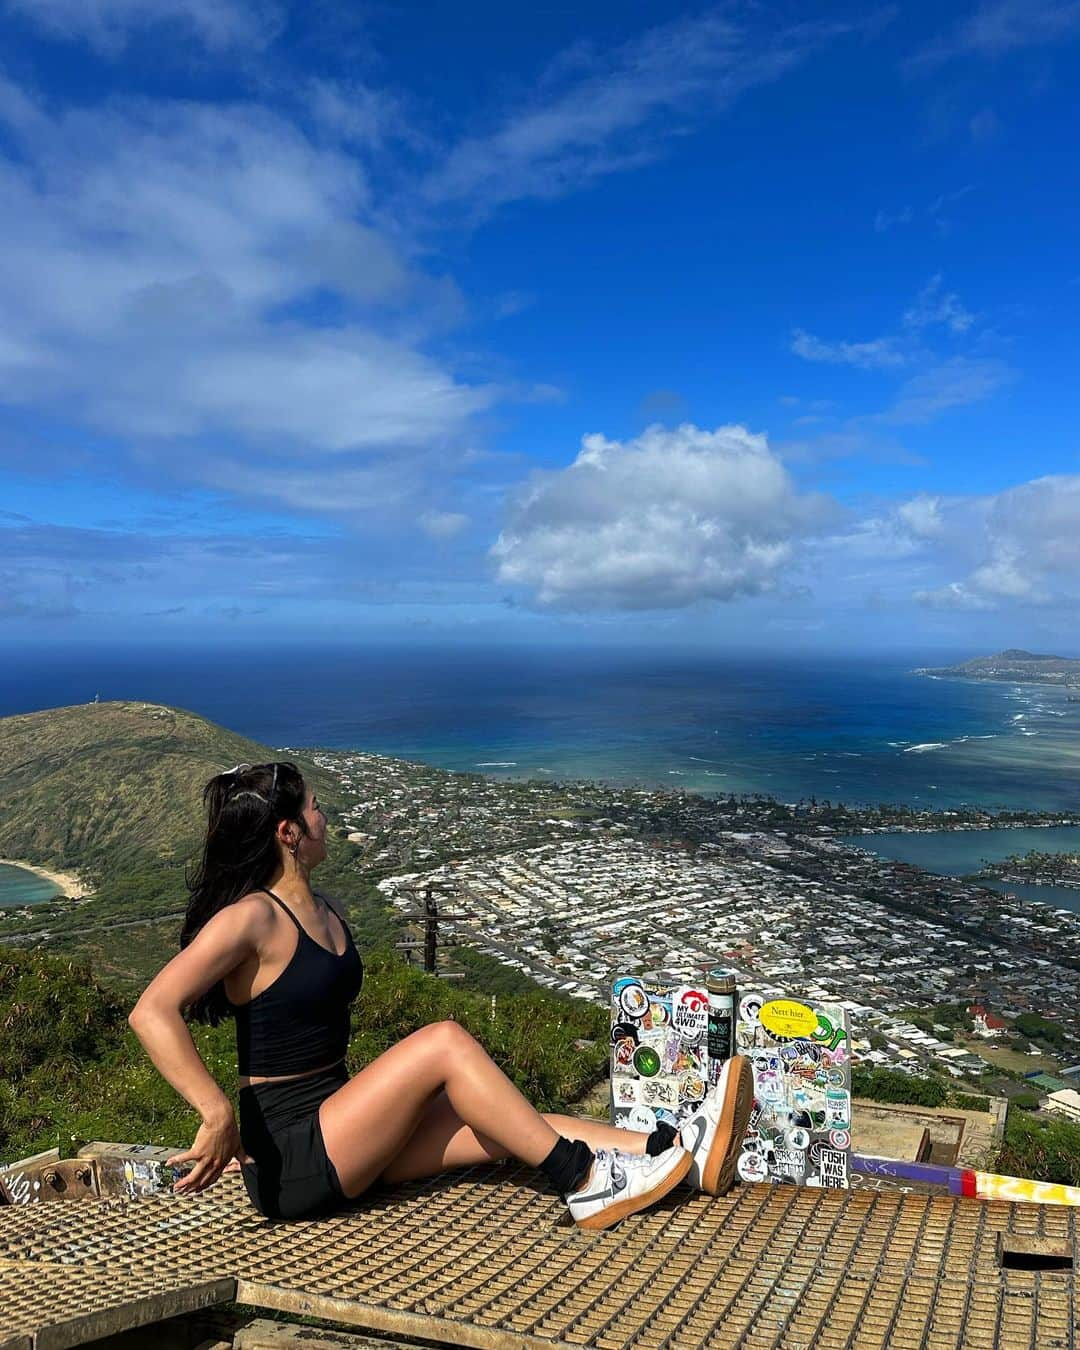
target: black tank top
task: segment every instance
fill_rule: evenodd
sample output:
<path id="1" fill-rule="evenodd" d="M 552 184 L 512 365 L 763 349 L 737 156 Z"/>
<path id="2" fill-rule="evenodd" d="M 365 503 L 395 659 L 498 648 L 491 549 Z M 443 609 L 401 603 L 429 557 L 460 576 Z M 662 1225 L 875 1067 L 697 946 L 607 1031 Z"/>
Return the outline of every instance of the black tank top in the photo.
<path id="1" fill-rule="evenodd" d="M 312 939 L 289 908 L 271 890 L 260 888 L 283 909 L 298 929 L 297 945 L 287 966 L 266 989 L 244 1004 L 232 1004 L 236 1023 L 238 1066 L 239 1074 L 273 1077 L 301 1073 L 338 1063 L 346 1054 L 350 1027 L 349 1007 L 362 986 L 363 966 L 347 924 L 341 919 L 347 943 L 340 957 Z"/>

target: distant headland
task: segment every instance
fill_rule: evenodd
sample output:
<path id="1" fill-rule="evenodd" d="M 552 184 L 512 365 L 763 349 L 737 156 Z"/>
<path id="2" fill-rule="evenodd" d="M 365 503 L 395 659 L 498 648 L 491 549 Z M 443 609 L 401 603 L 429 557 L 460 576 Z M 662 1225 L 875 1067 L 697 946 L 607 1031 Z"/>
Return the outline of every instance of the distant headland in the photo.
<path id="1" fill-rule="evenodd" d="M 930 677 L 1045 684 L 1080 690 L 1080 660 L 1053 655 L 1035 654 L 1022 649 L 1012 648 L 991 656 L 975 658 L 961 664 L 940 668 L 919 668 L 914 673 Z"/>

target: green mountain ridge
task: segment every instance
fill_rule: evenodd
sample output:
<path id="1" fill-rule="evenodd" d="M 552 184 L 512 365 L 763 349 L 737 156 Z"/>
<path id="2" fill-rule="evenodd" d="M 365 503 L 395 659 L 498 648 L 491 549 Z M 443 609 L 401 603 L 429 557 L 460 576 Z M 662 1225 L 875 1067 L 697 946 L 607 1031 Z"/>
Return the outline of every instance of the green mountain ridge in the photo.
<path id="1" fill-rule="evenodd" d="M 202 829 L 201 789 L 209 777 L 239 762 L 262 762 L 276 757 L 273 750 L 183 710 L 149 703 L 113 702 L 72 706 L 0 719 L 0 827 L 5 855 L 30 862 L 83 871 L 91 878 L 114 869 L 117 856 L 186 859 L 194 852 Z M 307 763 L 301 767 L 322 794 L 334 794 L 336 782 Z"/>
<path id="2" fill-rule="evenodd" d="M 98 975 L 129 987 L 142 984 L 176 951 L 180 918 L 186 903 L 185 872 L 198 853 L 204 827 L 201 794 L 207 779 L 239 762 L 263 762 L 280 757 L 274 750 L 184 710 L 151 703 L 127 701 L 77 705 L 0 719 L 0 835 L 3 857 L 79 874 L 93 889 L 92 898 L 83 902 L 60 899 L 25 910 L 0 909 L 0 943 L 30 943 L 86 961 Z M 372 941 L 387 941 L 398 927 L 382 900 L 351 866 L 352 850 L 336 817 L 342 805 L 340 783 L 302 756 L 289 752 L 328 809 L 333 848 L 319 880 L 342 898 L 352 917 L 360 920 Z"/>
<path id="3" fill-rule="evenodd" d="M 1015 683 L 1040 683 L 1070 687 L 1080 684 L 1080 659 L 1029 652 L 1023 649 L 1011 648 L 990 656 L 978 657 L 956 665 L 934 668 L 921 668 L 914 673 L 942 678 L 956 678 L 1004 681 Z"/>

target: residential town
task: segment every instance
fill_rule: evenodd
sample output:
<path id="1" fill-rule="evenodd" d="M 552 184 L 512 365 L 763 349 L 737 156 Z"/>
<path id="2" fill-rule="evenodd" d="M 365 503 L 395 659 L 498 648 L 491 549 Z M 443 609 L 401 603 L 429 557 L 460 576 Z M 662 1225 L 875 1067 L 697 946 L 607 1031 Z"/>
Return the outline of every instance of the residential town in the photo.
<path id="1" fill-rule="evenodd" d="M 403 912 L 415 913 L 421 895 L 434 893 L 442 915 L 440 931 L 567 995 L 604 1003 L 612 976 L 651 969 L 689 980 L 718 964 L 734 970 L 742 987 L 844 1003 L 851 1011 L 855 1048 L 864 1062 L 915 1073 L 927 1069 L 970 1080 L 1007 1056 L 994 1052 L 995 1041 L 1009 1041 L 1008 1063 L 1013 1072 L 1044 1067 L 1044 1054 L 1016 1033 L 1016 1018 L 1034 1013 L 1064 1028 L 1061 1063 L 1080 1060 L 1080 916 L 889 861 L 837 840 L 809 806 L 798 810 L 766 799 L 731 801 L 654 790 L 506 782 L 450 773 L 367 754 L 320 752 L 319 759 L 357 799 L 344 815 L 349 834 L 384 895 Z M 983 1011 L 974 1036 L 956 1037 L 956 1025 L 933 1022 L 933 1008 L 962 1001 Z"/>

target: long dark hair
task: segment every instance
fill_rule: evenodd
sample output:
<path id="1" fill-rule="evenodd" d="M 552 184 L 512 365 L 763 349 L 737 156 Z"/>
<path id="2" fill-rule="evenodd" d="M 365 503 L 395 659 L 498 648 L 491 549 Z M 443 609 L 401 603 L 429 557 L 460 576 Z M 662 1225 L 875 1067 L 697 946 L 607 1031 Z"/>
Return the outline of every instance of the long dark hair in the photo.
<path id="1" fill-rule="evenodd" d="M 303 777 L 294 763 L 282 762 L 240 766 L 212 778 L 203 789 L 203 801 L 207 811 L 207 831 L 200 858 L 186 879 L 190 895 L 180 936 L 180 947 L 184 949 L 215 914 L 244 895 L 267 884 L 281 863 L 275 836 L 277 824 L 284 819 L 295 821 L 306 835 L 307 829 L 302 813 L 307 793 Z M 188 1018 L 216 1025 L 231 1012 L 221 980 L 186 1009 Z"/>

